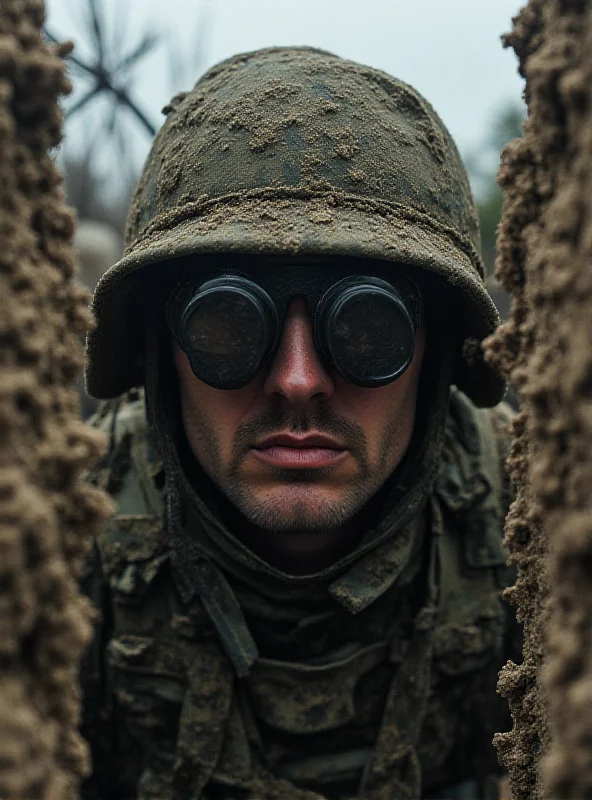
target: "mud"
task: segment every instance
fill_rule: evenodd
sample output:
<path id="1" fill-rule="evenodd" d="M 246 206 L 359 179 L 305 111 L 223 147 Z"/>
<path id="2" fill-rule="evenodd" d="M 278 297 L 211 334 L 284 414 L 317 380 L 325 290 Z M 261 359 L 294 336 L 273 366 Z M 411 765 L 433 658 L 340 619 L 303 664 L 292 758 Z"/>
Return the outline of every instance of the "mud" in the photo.
<path id="1" fill-rule="evenodd" d="M 76 730 L 80 711 L 77 684 L 78 660 L 89 636 L 90 609 L 78 593 L 77 580 L 86 546 L 109 507 L 103 495 L 79 483 L 80 473 L 96 457 L 103 444 L 80 420 L 75 380 L 81 367 L 83 335 L 89 324 L 87 292 L 74 284 L 73 215 L 64 204 L 59 173 L 48 153 L 60 142 L 62 120 L 57 98 L 69 89 L 60 55 L 39 38 L 44 15 L 43 0 L 3 0 L 0 9 L 0 370 L 0 713 L 0 796 L 5 800 L 37 799 L 60 800 L 77 797 L 78 779 L 90 768 L 87 750 Z"/>
<path id="2" fill-rule="evenodd" d="M 523 137 L 509 145 L 503 155 L 499 181 L 505 196 L 498 248 L 497 278 L 513 296 L 510 319 L 489 343 L 489 354 L 518 388 L 523 410 L 510 463 L 519 494 L 507 522 L 507 541 L 520 575 L 510 595 L 525 626 L 524 664 L 508 666 L 501 675 L 500 690 L 509 700 L 515 726 L 511 733 L 497 738 L 500 759 L 508 767 L 514 800 L 539 797 L 570 798 L 592 797 L 592 537 L 592 407 L 590 399 L 592 384 L 592 270 L 592 125 L 592 5 L 589 1 L 531 0 L 518 17 L 506 42 L 518 54 L 529 112 Z"/>

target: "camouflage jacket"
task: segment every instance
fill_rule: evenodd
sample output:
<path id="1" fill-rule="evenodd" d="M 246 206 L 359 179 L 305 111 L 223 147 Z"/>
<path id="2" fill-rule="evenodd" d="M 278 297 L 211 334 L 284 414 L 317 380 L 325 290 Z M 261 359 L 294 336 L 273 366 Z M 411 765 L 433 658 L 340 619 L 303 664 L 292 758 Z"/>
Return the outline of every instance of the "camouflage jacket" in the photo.
<path id="1" fill-rule="evenodd" d="M 503 407 L 479 412 L 460 392 L 453 392 L 441 464 L 432 492 L 419 503 L 412 519 L 359 564 L 355 563 L 341 574 L 298 588 L 259 573 L 255 580 L 238 558 L 221 558 L 202 531 L 207 523 L 196 517 L 191 530 L 202 544 L 200 592 L 184 582 L 176 568 L 166 527 L 163 470 L 152 441 L 141 393 L 131 393 L 121 402 L 105 406 L 94 421 L 111 435 L 110 455 L 93 478 L 116 499 L 117 512 L 96 544 L 84 579 L 85 589 L 100 611 L 95 637 L 83 668 L 84 711 L 83 732 L 91 745 L 95 771 L 83 788 L 84 800 L 214 800 L 329 799 L 495 798 L 493 776 L 499 771 L 491 741 L 494 733 L 507 727 L 505 704 L 495 692 L 498 670 L 513 654 L 516 638 L 514 615 L 499 598 L 511 578 L 502 541 L 503 522 L 510 496 L 503 465 L 507 452 L 509 412 Z M 247 636 L 255 651 L 248 670 L 233 662 L 233 637 Z"/>

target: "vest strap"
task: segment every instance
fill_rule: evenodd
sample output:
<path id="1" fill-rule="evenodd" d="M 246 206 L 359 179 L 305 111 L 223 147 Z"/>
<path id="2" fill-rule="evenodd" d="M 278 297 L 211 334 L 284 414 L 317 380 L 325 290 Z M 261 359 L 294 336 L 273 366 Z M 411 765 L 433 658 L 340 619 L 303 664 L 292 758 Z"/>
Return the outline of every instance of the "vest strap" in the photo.
<path id="1" fill-rule="evenodd" d="M 365 800 L 417 800 L 421 794 L 421 774 L 419 761 L 416 751 L 425 715 L 430 684 L 433 644 L 433 632 L 436 616 L 437 601 L 438 537 L 434 536 L 431 542 L 430 558 L 427 579 L 427 602 L 416 616 L 412 642 L 407 655 L 392 679 L 373 755 L 365 770 L 358 793 Z"/>
<path id="2" fill-rule="evenodd" d="M 187 677 L 188 683 L 181 711 L 173 780 L 173 800 L 187 800 L 200 797 L 216 766 L 221 752 L 233 694 L 234 680 L 232 667 L 222 653 L 218 644 L 214 641 L 201 643 L 189 668 Z"/>

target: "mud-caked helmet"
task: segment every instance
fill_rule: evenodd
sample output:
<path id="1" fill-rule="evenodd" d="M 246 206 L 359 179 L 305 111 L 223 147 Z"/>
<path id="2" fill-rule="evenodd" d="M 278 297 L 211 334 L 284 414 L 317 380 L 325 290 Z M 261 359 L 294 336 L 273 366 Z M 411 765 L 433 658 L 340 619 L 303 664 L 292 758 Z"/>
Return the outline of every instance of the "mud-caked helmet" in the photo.
<path id="1" fill-rule="evenodd" d="M 137 310 L 143 280 L 170 271 L 176 259 L 193 255 L 193 264 L 216 254 L 311 256 L 377 259 L 401 270 L 401 265 L 434 273 L 454 287 L 463 332 L 453 380 L 478 406 L 494 406 L 502 397 L 505 384 L 495 369 L 484 360 L 480 342 L 492 332 L 500 319 L 485 287 L 477 218 L 465 169 L 449 133 L 428 102 L 411 87 L 385 73 L 318 50 L 306 48 L 272 48 L 236 56 L 210 69 L 189 93 L 177 95 L 165 109 L 168 118 L 153 143 L 127 220 L 125 256 L 104 274 L 96 289 L 92 305 L 97 323 L 87 339 L 87 382 L 89 393 L 100 398 L 114 397 L 143 382 L 142 359 L 143 337 L 138 333 Z"/>

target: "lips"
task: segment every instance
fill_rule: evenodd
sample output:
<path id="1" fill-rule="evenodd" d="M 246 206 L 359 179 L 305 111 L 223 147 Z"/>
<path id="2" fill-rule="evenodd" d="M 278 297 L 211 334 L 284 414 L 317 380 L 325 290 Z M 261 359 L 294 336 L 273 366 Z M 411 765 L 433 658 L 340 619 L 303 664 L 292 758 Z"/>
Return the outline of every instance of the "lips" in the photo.
<path id="1" fill-rule="evenodd" d="M 348 451 L 343 445 L 330 437 L 319 434 L 311 434 L 301 437 L 290 434 L 278 434 L 269 437 L 256 444 L 253 448 L 254 454 L 260 459 L 273 466 L 309 468 L 330 466 L 343 459 Z"/>
<path id="2" fill-rule="evenodd" d="M 291 434 L 278 434 L 267 438 L 255 445 L 255 449 L 265 449 L 271 447 L 288 447 L 301 449 L 304 448 L 313 448 L 317 447 L 321 448 L 341 450 L 345 449 L 340 443 L 324 435 L 318 434 L 309 434 L 303 437 L 298 437 Z"/>

